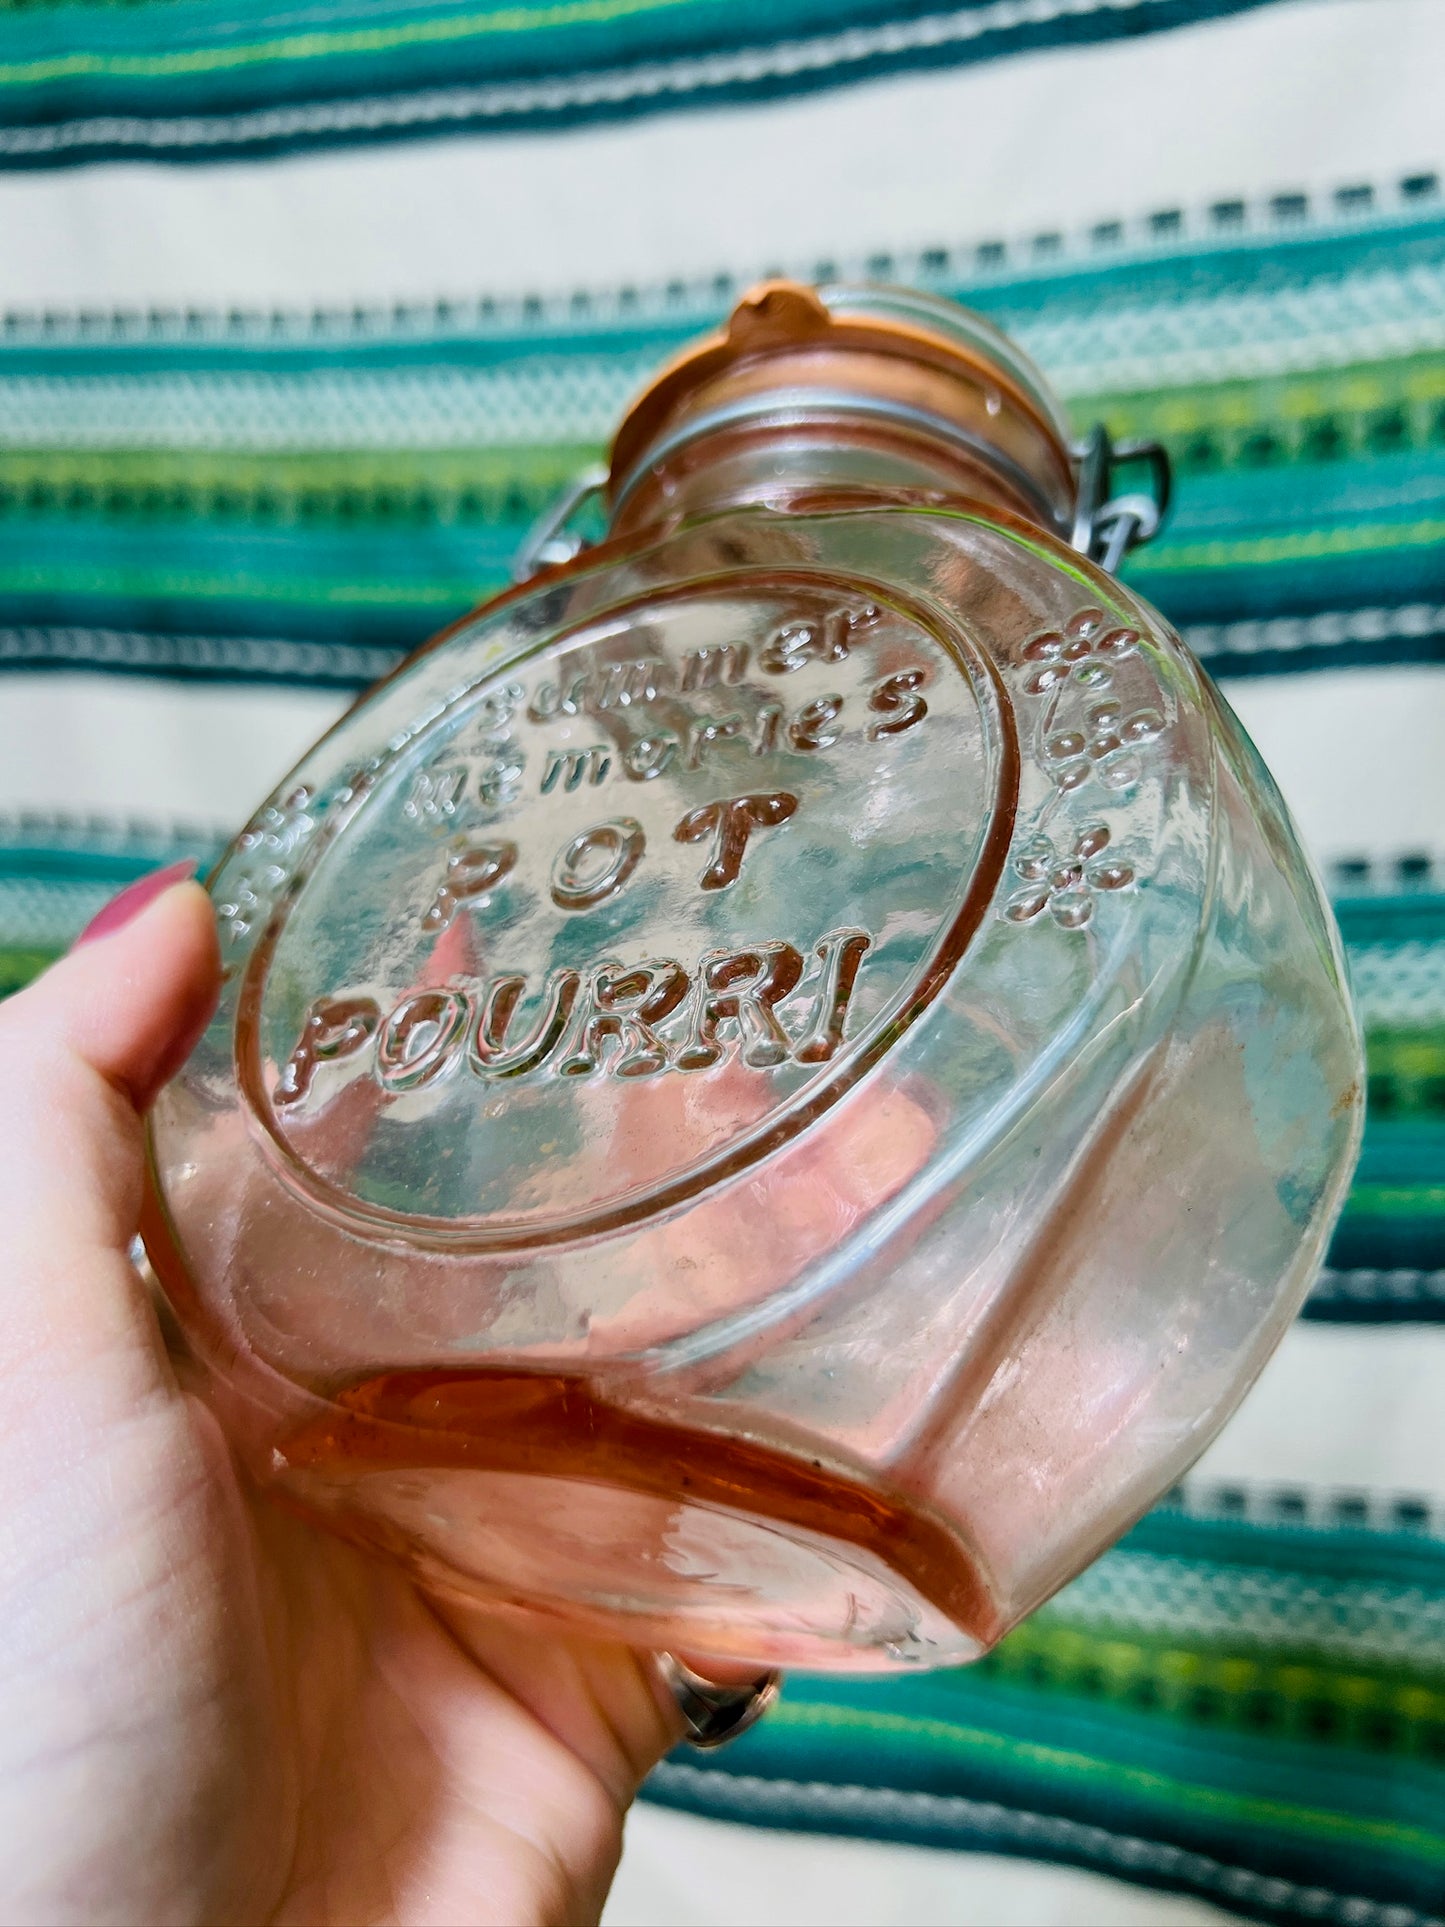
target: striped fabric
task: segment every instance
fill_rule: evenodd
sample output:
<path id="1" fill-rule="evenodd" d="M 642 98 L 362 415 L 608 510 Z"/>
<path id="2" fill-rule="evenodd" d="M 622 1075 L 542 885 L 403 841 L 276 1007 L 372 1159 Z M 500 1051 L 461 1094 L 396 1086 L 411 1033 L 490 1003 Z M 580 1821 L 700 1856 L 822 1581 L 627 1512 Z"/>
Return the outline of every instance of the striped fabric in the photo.
<path id="1" fill-rule="evenodd" d="M 1373 1505 L 1365 1496 L 1223 1490 L 1181 1493 L 973 1668 L 894 1682 L 795 1681 L 770 1719 L 712 1762 L 676 1757 L 654 1776 L 652 1796 L 683 1807 L 825 1832 L 852 1828 L 877 1838 L 1048 1857 L 1196 1893 L 1261 1921 L 1337 1923 L 1337 1927 L 1418 1927 L 1439 1917 L 1445 1877 L 1445 1517 L 1421 1504 Z"/>
<path id="2" fill-rule="evenodd" d="M 354 688 L 504 581 L 525 528 L 602 445 L 630 395 L 662 357 L 723 314 L 740 285 L 726 274 L 652 288 L 304 313 L 189 310 L 3 314 L 0 327 L 0 662 L 282 679 Z M 1096 225 L 1071 246 L 1062 235 L 787 265 L 821 280 L 845 271 L 935 288 L 989 313 L 1046 367 L 1079 421 L 1162 438 L 1175 453 L 1179 486 L 1167 532 L 1128 571 L 1219 674 L 1438 659 L 1445 649 L 1445 215 L 1435 174 L 1345 186 L 1320 208 L 1300 194 L 1214 202 L 1187 231 L 1179 208 Z"/>
<path id="3" fill-rule="evenodd" d="M 569 133 L 553 218 L 514 221 L 544 150 L 482 139 L 206 169 L 31 172 L 0 184 L 0 797 L 0 990 L 24 984 L 124 880 L 185 853 L 204 857 L 353 692 L 504 580 L 530 521 L 599 449 L 633 386 L 761 271 L 898 279 L 960 296 L 999 320 L 1043 363 L 1079 422 L 1164 439 L 1177 460 L 1177 505 L 1163 536 L 1127 570 L 1212 667 L 1272 761 L 1319 852 L 1341 921 L 1368 1043 L 1370 1116 L 1356 1185 L 1303 1321 L 1193 1481 L 978 1667 L 887 1683 L 791 1680 L 778 1713 L 724 1755 L 670 1760 L 652 1781 L 637 1837 L 665 1855 L 672 1808 L 763 1827 L 1056 1862 L 1175 1894 L 1168 1917 L 1416 1927 L 1445 1922 L 1445 686 L 1445 232 L 1438 154 L 1417 138 L 1430 49 L 1445 62 L 1445 12 L 1432 0 L 1318 0 L 1249 8 L 1155 0 L 977 0 L 947 11 L 895 4 L 392 6 L 243 14 L 210 0 L 0 8 L 0 163 L 139 153 L 191 157 L 599 114 L 814 86 L 886 67 L 1020 56 L 799 102 Z M 1092 1900 L 1082 1875 L 1030 1913 L 1028 1875 L 967 1857 L 942 1919 L 1159 1922 L 1164 1901 Z M 650 1900 L 626 1861 L 612 1922 L 809 1920 L 805 1857 L 770 1912 L 718 1911 L 703 1894 Z M 657 211 L 680 180 L 689 221 L 659 241 L 620 218 L 605 240 L 627 264 L 610 286 L 567 269 L 597 244 L 598 208 L 637 205 L 647 176 Z M 1160 136 L 1149 188 L 1127 196 L 1099 131 L 1106 101 L 1122 144 L 1146 108 L 1162 130 L 1198 121 L 1188 152 Z M 208 250 L 208 207 L 253 236 L 294 221 L 305 260 Z M 766 193 L 770 154 L 803 137 L 830 165 L 799 170 L 786 220 Z M 707 273 L 708 234 L 732 235 L 739 179 L 773 257 L 733 245 Z M 851 211 L 879 178 L 895 181 L 896 230 L 857 234 Z M 907 1854 L 877 1844 L 903 1922 L 925 1918 Z M 948 188 L 938 155 L 974 127 L 975 192 Z M 1346 173 L 1283 166 L 1311 144 L 1352 156 Z M 1388 87 L 1375 60 L 1393 31 L 1416 51 Z M 1021 124 L 1055 157 L 1043 185 L 1022 167 Z M 754 167 L 709 193 L 714 148 Z M 922 125 L 944 129 L 905 166 L 896 159 Z M 1219 14 L 1239 17 L 1139 39 L 1140 31 Z M 1367 70 L 1372 122 L 1346 111 Z M 511 277 L 486 291 L 493 240 Z"/>
<path id="4" fill-rule="evenodd" d="M 358 687 L 505 580 L 528 523 L 599 449 L 631 392 L 660 359 L 721 315 L 735 288 L 724 279 L 644 291 L 350 313 L 6 315 L 0 328 L 0 663 Z M 1445 220 L 1434 176 L 1344 191 L 1317 213 L 1291 199 L 1213 205 L 1199 240 L 1160 210 L 1125 231 L 1100 223 L 1076 252 L 1044 236 L 1019 253 L 995 242 L 862 266 L 957 295 L 998 319 L 1050 370 L 1079 421 L 1161 438 L 1177 453 L 1178 497 L 1166 534 L 1127 571 L 1221 675 L 1438 659 L 1445 655 Z M 1319 1316 L 1445 1316 L 1445 899 L 1431 870 L 1405 850 L 1393 866 L 1341 866 L 1335 880 L 1367 1023 L 1373 1108 L 1360 1178 L 1313 1306 Z M 172 849 L 165 836 L 98 849 L 84 828 L 57 822 L 12 830 L 0 905 L 15 905 L 0 968 L 13 983 L 119 875 Z"/>
<path id="5" fill-rule="evenodd" d="M 704 0 L 455 0 L 331 0 L 325 9 L 248 7 L 229 0 L 48 0 L 30 7 L 13 2 L 0 37 L 0 166 L 32 166 L 130 156 L 190 160 L 484 129 L 548 126 L 788 94 L 915 68 L 952 65 L 1021 50 L 1082 44 L 1230 14 L 1261 0 L 954 0 Z"/>
<path id="6" fill-rule="evenodd" d="M 1445 1320 L 1445 878 L 1408 855 L 1377 874 L 1367 866 L 1335 865 L 1335 897 L 1365 1027 L 1369 1070 L 1369 1108 L 1364 1150 L 1352 1194 L 1305 1316 L 1330 1320 Z M 182 824 L 159 825 L 34 813 L 0 819 L 0 989 L 13 991 L 62 951 L 77 931 L 124 882 L 186 855 L 207 861 L 220 850 L 217 828 Z"/>

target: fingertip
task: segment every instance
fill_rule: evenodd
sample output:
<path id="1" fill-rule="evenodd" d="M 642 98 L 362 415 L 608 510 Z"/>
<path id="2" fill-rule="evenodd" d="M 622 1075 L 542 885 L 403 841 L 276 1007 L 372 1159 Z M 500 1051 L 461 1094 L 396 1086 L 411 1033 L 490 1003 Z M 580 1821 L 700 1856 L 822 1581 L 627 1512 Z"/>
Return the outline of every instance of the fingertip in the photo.
<path id="1" fill-rule="evenodd" d="M 120 925 L 94 935 L 6 1005 L 6 1025 L 23 1025 L 33 1041 L 70 1050 L 130 1097 L 138 1110 L 145 1110 L 163 1084 L 180 1068 L 213 1013 L 220 988 L 221 964 L 213 910 L 207 893 L 193 879 L 174 881 Z"/>
<path id="2" fill-rule="evenodd" d="M 70 948 L 77 949 L 117 931 L 137 917 L 153 901 L 173 885 L 193 876 L 197 866 L 193 859 L 184 859 L 136 878 L 107 901 L 101 909 L 82 929 Z"/>
<path id="3" fill-rule="evenodd" d="M 147 942 L 151 947 L 175 952 L 178 963 L 184 962 L 192 974 L 212 979 L 219 986 L 221 963 L 214 908 L 208 892 L 192 875 L 172 883 L 135 919 L 129 930 L 138 931 L 148 926 L 151 934 Z"/>
<path id="4" fill-rule="evenodd" d="M 181 1068 L 213 1014 L 220 992 L 222 967 L 213 905 L 204 887 L 189 877 L 170 886 L 127 926 L 105 942 L 118 953 L 116 982 L 123 987 L 133 1025 L 124 1061 L 115 1061 L 109 1074 L 129 1090 L 139 1110 L 145 1110 L 161 1087 Z"/>

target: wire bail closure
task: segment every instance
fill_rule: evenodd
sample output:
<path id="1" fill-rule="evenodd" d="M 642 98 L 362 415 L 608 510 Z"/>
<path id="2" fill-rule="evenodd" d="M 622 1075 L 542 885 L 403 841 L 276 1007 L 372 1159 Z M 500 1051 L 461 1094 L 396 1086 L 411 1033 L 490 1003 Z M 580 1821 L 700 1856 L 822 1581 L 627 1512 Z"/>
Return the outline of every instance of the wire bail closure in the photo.
<path id="1" fill-rule="evenodd" d="M 1079 471 L 1076 504 L 1070 540 L 1074 549 L 1114 575 L 1130 551 L 1150 541 L 1158 533 L 1168 509 L 1172 490 L 1172 469 L 1167 450 L 1155 440 L 1112 440 L 1104 424 L 1096 424 L 1087 437 L 1070 451 Z M 512 581 L 522 584 L 542 569 L 574 560 L 591 543 L 573 523 L 608 486 L 608 468 L 594 463 L 568 482 L 523 539 L 512 564 Z M 1148 465 L 1152 491 L 1110 494 L 1117 470 L 1137 464 Z"/>
<path id="2" fill-rule="evenodd" d="M 1086 438 L 1071 451 L 1078 466 L 1078 487 L 1071 545 L 1111 575 L 1116 574 L 1125 556 L 1157 535 L 1169 505 L 1172 487 L 1172 469 L 1167 450 L 1155 440 L 1112 441 L 1104 424 L 1096 424 Z M 1146 463 L 1151 474 L 1152 492 L 1110 493 L 1117 468 Z"/>
<path id="3" fill-rule="evenodd" d="M 514 584 L 524 583 L 543 569 L 571 561 L 591 544 L 581 531 L 571 526 L 574 520 L 606 487 L 609 472 L 606 464 L 598 463 L 589 466 L 568 482 L 530 529 L 514 556 L 511 573 Z"/>

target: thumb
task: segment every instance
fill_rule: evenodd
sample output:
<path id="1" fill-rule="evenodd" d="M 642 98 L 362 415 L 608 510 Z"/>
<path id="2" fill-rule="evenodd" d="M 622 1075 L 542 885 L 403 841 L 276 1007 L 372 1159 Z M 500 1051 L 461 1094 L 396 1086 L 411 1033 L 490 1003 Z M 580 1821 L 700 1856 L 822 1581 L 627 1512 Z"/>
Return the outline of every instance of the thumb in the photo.
<path id="1" fill-rule="evenodd" d="M 6 1277 L 0 1300 L 0 1355 L 12 1370 L 27 1358 L 46 1361 L 44 1375 L 82 1363 L 125 1336 L 153 1351 L 149 1310 L 125 1255 L 139 1216 L 143 1170 L 142 1113 L 164 1081 L 181 1065 L 212 1011 L 219 988 L 220 966 L 211 908 L 203 891 L 189 880 L 156 890 L 156 877 L 116 901 L 82 944 L 27 989 L 0 1005 L 0 1245 Z"/>

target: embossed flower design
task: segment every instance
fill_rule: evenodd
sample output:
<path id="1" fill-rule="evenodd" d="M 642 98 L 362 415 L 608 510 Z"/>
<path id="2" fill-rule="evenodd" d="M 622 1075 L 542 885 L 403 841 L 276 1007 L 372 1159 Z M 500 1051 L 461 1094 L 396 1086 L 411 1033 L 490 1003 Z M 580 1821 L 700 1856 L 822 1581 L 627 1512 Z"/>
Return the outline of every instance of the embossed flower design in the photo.
<path id="1" fill-rule="evenodd" d="M 266 804 L 238 838 L 237 851 L 245 857 L 224 872 L 225 887 L 217 896 L 216 909 L 224 938 L 237 942 L 249 934 L 264 913 L 269 914 L 269 903 L 290 873 L 295 855 L 315 828 L 313 791 L 303 785 L 290 792 L 279 804 Z"/>
<path id="2" fill-rule="evenodd" d="M 1031 639 L 1022 650 L 1025 661 L 1036 666 L 1024 685 L 1029 694 L 1046 694 L 1071 680 L 1089 689 L 1106 690 L 1113 681 L 1112 664 L 1137 652 L 1141 639 L 1137 629 L 1112 623 L 1099 608 L 1087 608 L 1078 612 L 1059 630 L 1048 631 Z"/>
<path id="3" fill-rule="evenodd" d="M 1048 836 L 1038 835 L 1017 851 L 1012 867 L 1025 886 L 1006 901 L 1002 913 L 1010 922 L 1025 923 L 1047 911 L 1064 929 L 1082 928 L 1093 916 L 1096 892 L 1120 890 L 1135 881 L 1133 867 L 1105 854 L 1111 839 L 1108 827 L 1097 823 L 1080 832 L 1069 854 L 1061 856 Z"/>
<path id="4" fill-rule="evenodd" d="M 1058 729 L 1044 739 L 1044 752 L 1053 782 L 1064 791 L 1076 789 L 1096 770 L 1105 788 L 1125 790 L 1138 780 L 1142 770 L 1138 758 L 1129 752 L 1136 746 L 1155 740 L 1162 732 L 1165 721 L 1158 711 L 1144 706 L 1126 714 L 1121 704 L 1111 700 L 1092 705 L 1085 716 L 1085 726 Z"/>
<path id="5" fill-rule="evenodd" d="M 287 856 L 306 839 L 314 826 L 313 792 L 307 785 L 301 785 L 291 791 L 277 804 L 266 804 L 238 838 L 238 848 L 248 851 L 264 851 L 268 856 Z"/>

